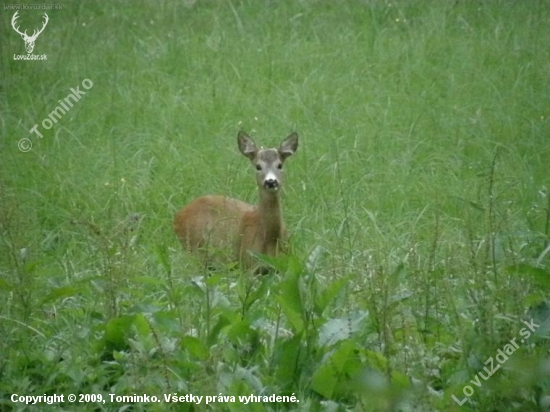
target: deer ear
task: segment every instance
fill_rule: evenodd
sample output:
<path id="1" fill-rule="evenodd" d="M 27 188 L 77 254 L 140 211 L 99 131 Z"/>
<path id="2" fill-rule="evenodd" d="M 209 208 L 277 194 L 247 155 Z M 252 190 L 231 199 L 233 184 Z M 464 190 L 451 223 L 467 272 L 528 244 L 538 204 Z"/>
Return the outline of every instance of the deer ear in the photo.
<path id="1" fill-rule="evenodd" d="M 282 141 L 278 151 L 282 159 L 283 160 L 295 153 L 298 147 L 298 133 L 294 132 Z"/>
<path id="2" fill-rule="evenodd" d="M 238 136 L 238 146 L 241 153 L 245 156 L 252 160 L 256 156 L 258 149 L 255 143 L 252 138 L 250 138 L 247 134 L 242 131 L 239 131 Z"/>

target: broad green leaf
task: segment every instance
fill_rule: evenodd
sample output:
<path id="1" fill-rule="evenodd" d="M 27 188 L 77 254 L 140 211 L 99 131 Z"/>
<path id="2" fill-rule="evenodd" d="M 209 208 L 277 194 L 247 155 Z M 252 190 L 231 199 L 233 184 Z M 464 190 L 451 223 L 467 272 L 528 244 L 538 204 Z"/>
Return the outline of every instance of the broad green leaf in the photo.
<path id="1" fill-rule="evenodd" d="M 279 257 L 274 257 L 267 255 L 256 253 L 252 253 L 258 261 L 266 264 L 276 270 L 275 271 L 283 273 L 286 272 L 288 264 L 288 259 L 285 255 L 277 256 Z"/>
<path id="2" fill-rule="evenodd" d="M 329 319 L 321 328 L 319 334 L 319 346 L 333 345 L 338 342 L 350 338 L 353 334 L 362 329 L 364 325 L 364 321 L 367 316 L 368 312 L 362 311 L 358 311 L 351 313 L 347 318 Z"/>
<path id="3" fill-rule="evenodd" d="M 356 347 L 355 343 L 349 340 L 343 342 L 340 346 L 331 353 L 325 357 L 323 363 L 315 372 L 312 378 L 311 386 L 314 391 L 328 399 L 333 399 L 333 396 L 337 394 L 340 385 L 347 380 L 346 375 L 347 375 L 346 366 L 351 359 L 353 363 L 359 364 L 355 353 Z"/>
<path id="4" fill-rule="evenodd" d="M 218 285 L 222 283 L 224 281 L 225 277 L 218 273 L 213 273 L 205 279 L 205 285 L 209 287 L 213 287 Z"/>
<path id="5" fill-rule="evenodd" d="M 304 312 L 302 299 L 300 289 L 299 272 L 289 270 L 284 280 L 279 283 L 278 293 L 276 297 L 277 300 L 280 305 L 283 312 L 293 327 L 296 333 L 300 333 L 304 328 Z"/>
<path id="6" fill-rule="evenodd" d="M 528 317 L 532 318 L 534 323 L 539 325 L 534 333 L 537 337 L 549 339 L 550 337 L 550 303 L 546 300 L 540 302 L 536 305 L 532 305 L 528 312 Z"/>
<path id="7" fill-rule="evenodd" d="M 274 361 L 276 368 L 276 376 L 282 388 L 289 387 L 296 381 L 301 368 L 299 364 L 300 355 L 302 350 L 302 334 L 300 333 L 287 340 L 279 339 L 274 350 Z"/>
<path id="8" fill-rule="evenodd" d="M 102 340 L 103 347 L 108 350 L 122 350 L 126 348 L 128 343 L 127 339 L 130 333 L 134 320 L 134 316 L 126 316 L 111 319 L 105 326 L 105 331 Z"/>
<path id="9" fill-rule="evenodd" d="M 287 272 L 287 273 L 297 277 L 298 278 L 302 275 L 303 271 L 303 266 L 300 261 L 296 256 L 292 255 L 288 257 Z"/>
<path id="10" fill-rule="evenodd" d="M 322 246 L 318 245 L 311 251 L 311 252 L 308 256 L 306 262 L 306 267 L 308 272 L 313 272 L 315 271 L 322 256 L 325 250 Z"/>
<path id="11" fill-rule="evenodd" d="M 381 353 L 369 350 L 363 350 L 362 353 L 365 356 L 366 362 L 370 367 L 375 369 L 382 374 L 385 375 L 387 374 L 387 360 Z M 409 386 L 409 379 L 406 375 L 402 373 L 397 371 L 393 371 L 391 375 L 391 383 L 396 386 L 400 388 L 404 388 Z"/>
<path id="12" fill-rule="evenodd" d="M 208 345 L 213 345 L 216 341 L 221 330 L 226 326 L 231 324 L 230 320 L 226 317 L 224 316 L 220 316 L 217 323 L 214 326 L 209 333 L 207 341 Z"/>
<path id="13" fill-rule="evenodd" d="M 227 330 L 227 337 L 232 343 L 237 345 L 246 343 L 255 344 L 257 340 L 258 336 L 258 332 L 251 327 L 249 321 L 245 319 L 237 322 L 231 325 Z"/>
<path id="14" fill-rule="evenodd" d="M 207 286 L 205 282 L 205 277 L 203 276 L 196 276 L 191 279 L 191 284 L 196 288 L 201 291 L 201 292 L 206 293 L 207 289 Z"/>
<path id="15" fill-rule="evenodd" d="M 6 281 L 5 280 L 0 278 L 0 290 L 9 291 L 11 291 L 12 290 L 12 286 Z"/>
<path id="16" fill-rule="evenodd" d="M 149 324 L 147 320 L 144 316 L 143 314 L 139 313 L 135 315 L 134 314 L 133 325 L 137 332 L 140 337 L 144 338 L 148 337 L 151 333 L 151 329 Z"/>
<path id="17" fill-rule="evenodd" d="M 239 290 L 244 311 L 248 311 L 248 310 L 258 299 L 265 298 L 268 290 L 268 286 L 271 282 L 273 278 L 268 276 L 255 277 L 255 278 L 251 280 L 246 275 L 239 278 L 238 282 Z M 251 286 L 250 282 L 255 282 Z"/>
<path id="18" fill-rule="evenodd" d="M 186 350 L 195 357 L 200 360 L 207 360 L 209 356 L 209 352 L 207 347 L 197 338 L 192 336 L 185 336 L 181 342 L 181 347 Z"/>
<path id="19" fill-rule="evenodd" d="M 523 263 L 519 263 L 521 264 L 514 265 L 507 268 L 508 273 L 516 273 L 530 276 L 538 287 L 545 289 L 550 289 L 550 273 L 543 269 Z"/>
<path id="20" fill-rule="evenodd" d="M 393 280 L 397 280 L 400 284 L 401 283 L 405 282 L 407 274 L 407 269 L 404 263 L 400 263 L 396 268 L 392 275 L 392 278 L 396 278 Z"/>
<path id="21" fill-rule="evenodd" d="M 324 363 L 315 373 L 312 380 L 312 389 L 326 398 L 331 399 L 347 398 L 357 394 L 363 394 L 370 390 L 378 391 L 391 389 L 386 377 L 387 371 L 387 359 L 380 353 L 359 348 L 357 344 L 351 340 L 344 340 L 339 347 L 324 359 Z M 392 387 L 403 388 L 409 386 L 408 378 L 400 372 L 393 372 L 391 380 Z"/>
<path id="22" fill-rule="evenodd" d="M 77 295 L 81 290 L 81 288 L 76 288 L 72 286 L 64 286 L 55 289 L 42 299 L 41 304 L 44 304 L 56 300 Z"/>
<path id="23" fill-rule="evenodd" d="M 345 285 L 349 282 L 349 278 L 341 278 L 331 283 L 319 294 L 315 300 L 314 306 L 316 315 L 321 316 L 328 306 L 340 292 Z"/>
<path id="24" fill-rule="evenodd" d="M 389 297 L 387 303 L 386 308 L 390 309 L 394 309 L 399 303 L 406 300 L 410 298 L 413 294 L 411 291 L 407 290 L 403 290 Z"/>
<path id="25" fill-rule="evenodd" d="M 371 367 L 383 373 L 387 373 L 387 360 L 381 353 L 369 350 L 365 350 L 362 352 L 367 364 Z"/>
<path id="26" fill-rule="evenodd" d="M 164 330 L 177 333 L 181 328 L 178 318 L 177 310 L 175 309 L 169 311 L 158 311 L 152 313 L 152 319 L 154 320 L 154 324 L 158 327 Z"/>

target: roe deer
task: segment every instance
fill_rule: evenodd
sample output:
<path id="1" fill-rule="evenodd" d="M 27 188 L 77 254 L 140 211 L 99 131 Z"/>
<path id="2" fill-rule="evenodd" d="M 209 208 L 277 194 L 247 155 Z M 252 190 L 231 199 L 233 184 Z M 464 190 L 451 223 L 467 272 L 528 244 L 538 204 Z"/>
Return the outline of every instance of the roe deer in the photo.
<path id="1" fill-rule="evenodd" d="M 283 140 L 279 148 L 258 148 L 252 138 L 240 131 L 237 139 L 240 152 L 250 160 L 256 169 L 256 180 L 259 191 L 259 206 L 254 206 L 239 200 L 217 195 L 208 195 L 196 199 L 179 211 L 175 216 L 174 229 L 184 248 L 194 253 L 201 253 L 207 264 L 212 255 L 228 251 L 230 260 L 238 261 L 244 269 L 254 269 L 256 273 L 264 268 L 255 267 L 255 260 L 250 252 L 256 252 L 274 257 L 282 248 L 286 233 L 282 217 L 279 194 L 283 181 L 283 164 L 287 158 L 296 152 L 298 145 L 298 134 L 293 133 Z"/>

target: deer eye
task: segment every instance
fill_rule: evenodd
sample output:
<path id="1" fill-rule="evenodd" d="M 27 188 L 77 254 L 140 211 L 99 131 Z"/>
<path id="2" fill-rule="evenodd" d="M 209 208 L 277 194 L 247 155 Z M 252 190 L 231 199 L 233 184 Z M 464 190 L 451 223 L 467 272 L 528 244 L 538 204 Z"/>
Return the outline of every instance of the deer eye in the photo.
<path id="1" fill-rule="evenodd" d="M 277 166 L 278 169 L 282 169 L 283 165 L 282 163 L 279 163 Z"/>
<path id="2" fill-rule="evenodd" d="M 256 170 L 261 171 L 262 169 L 262 168 L 260 164 L 257 164 L 256 166 Z"/>

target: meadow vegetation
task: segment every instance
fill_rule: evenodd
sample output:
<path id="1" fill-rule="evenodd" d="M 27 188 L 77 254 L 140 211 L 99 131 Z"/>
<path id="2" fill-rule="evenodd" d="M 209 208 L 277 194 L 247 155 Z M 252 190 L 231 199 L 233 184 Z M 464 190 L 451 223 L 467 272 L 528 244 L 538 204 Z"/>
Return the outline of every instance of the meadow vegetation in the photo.
<path id="1" fill-rule="evenodd" d="M 550 409 L 550 321 L 550 178 L 550 4 L 545 0 L 396 0 L 268 0 L 93 2 L 63 1 L 64 9 L 49 12 L 49 24 L 36 42 L 34 53 L 47 54 L 47 61 L 14 61 L 13 54 L 24 54 L 24 43 L 8 24 L 14 12 L 1 9 L 0 114 L 0 411 L 49 410 L 308 411 L 537 411 Z M 276 259 L 262 258 L 279 272 L 265 276 L 251 276 L 232 266 L 207 275 L 200 263 L 182 251 L 171 224 L 177 209 L 204 194 L 223 194 L 253 203 L 258 201 L 253 168 L 238 152 L 236 136 L 242 128 L 263 146 L 274 146 L 294 130 L 300 134 L 300 149 L 287 163 L 282 201 L 293 253 Z M 86 78 L 94 85 L 41 139 L 29 132 Z M 11 402 L 10 395 L 99 394 L 108 402 L 31 406 Z M 492 368 L 485 362 L 516 337 L 519 347 L 489 378 L 471 382 Z M 216 403 L 164 403 L 164 394 L 216 396 Z M 109 395 L 157 395 L 163 403 L 109 402 Z M 253 402 L 243 405 L 238 396 L 295 396 L 300 402 Z M 20 24 L 40 23 L 41 11 L 20 11 Z M 539 328 L 520 344 L 520 332 L 531 319 Z M 23 154 L 16 144 L 23 138 L 32 139 L 32 150 Z M 217 402 L 218 395 L 236 396 L 236 402 Z"/>

